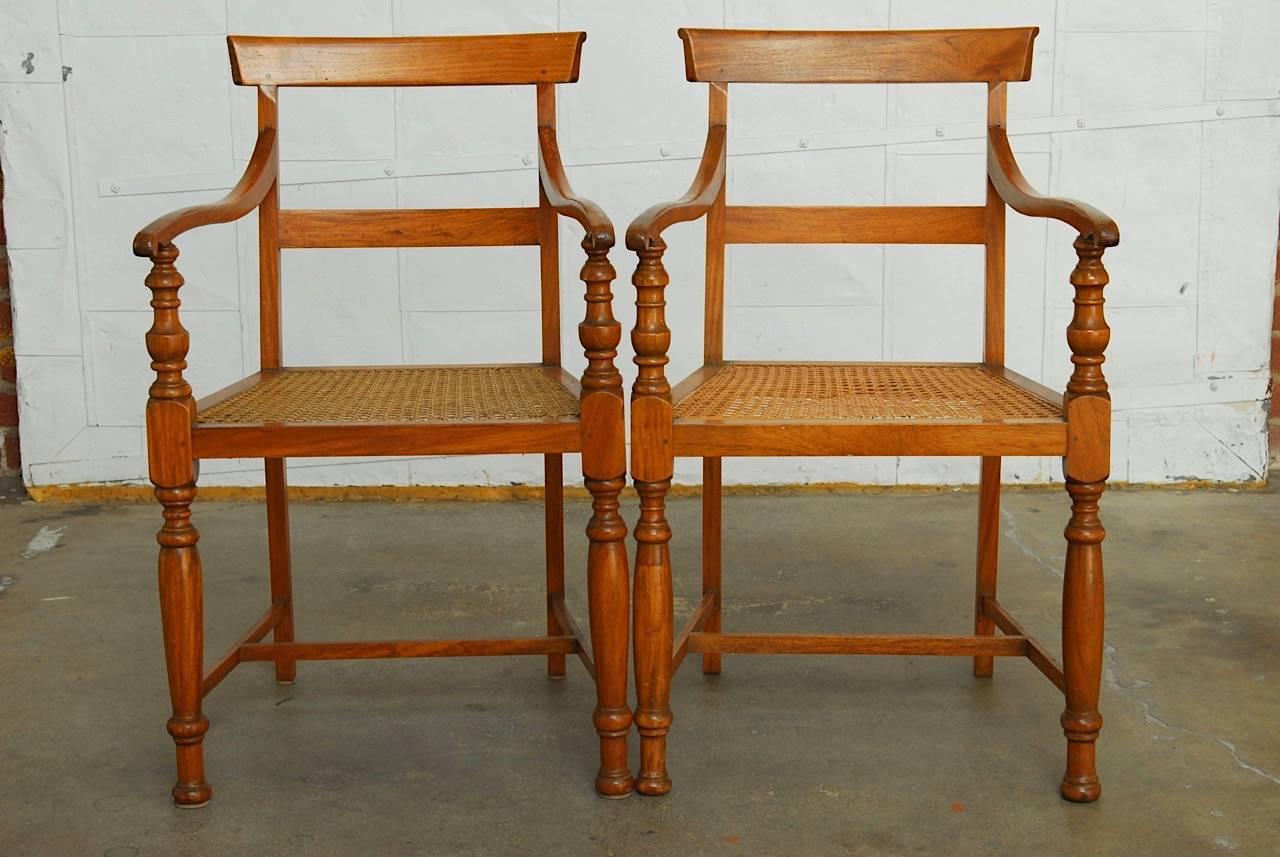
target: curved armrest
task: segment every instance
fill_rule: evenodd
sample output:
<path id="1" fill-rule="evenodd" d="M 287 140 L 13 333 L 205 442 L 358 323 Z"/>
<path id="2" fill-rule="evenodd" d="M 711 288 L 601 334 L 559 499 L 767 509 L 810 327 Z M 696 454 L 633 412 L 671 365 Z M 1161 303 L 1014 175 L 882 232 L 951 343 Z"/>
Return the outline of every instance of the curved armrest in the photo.
<path id="1" fill-rule="evenodd" d="M 726 167 L 726 126 L 714 125 L 710 128 L 697 175 L 685 195 L 674 201 L 656 205 L 644 211 L 633 221 L 627 231 L 626 244 L 629 249 L 637 251 L 658 241 L 663 230 L 675 223 L 694 220 L 705 214 L 714 203 L 724 183 Z"/>
<path id="2" fill-rule="evenodd" d="M 615 237 L 613 225 L 600 207 L 593 202 L 577 196 L 572 189 L 565 173 L 554 128 L 539 127 L 539 168 L 542 187 L 550 205 L 560 214 L 570 217 L 582 225 L 593 244 L 599 248 L 607 249 L 613 246 Z"/>
<path id="3" fill-rule="evenodd" d="M 162 216 L 141 230 L 134 239 L 133 248 L 135 255 L 142 257 L 153 257 L 160 246 L 172 242 L 177 236 L 195 227 L 237 220 L 256 208 L 263 200 L 278 176 L 278 143 L 275 129 L 267 128 L 260 132 L 253 153 L 244 173 L 233 189 L 222 199 L 214 203 L 184 208 Z"/>
<path id="4" fill-rule="evenodd" d="M 997 126 L 988 127 L 988 175 L 997 193 L 1011 208 L 1027 216 L 1056 219 L 1074 227 L 1087 239 L 1103 247 L 1112 247 L 1119 243 L 1118 226 L 1106 215 L 1089 205 L 1069 199 L 1044 196 L 1032 188 L 1021 171 L 1012 152 L 1005 129 Z"/>

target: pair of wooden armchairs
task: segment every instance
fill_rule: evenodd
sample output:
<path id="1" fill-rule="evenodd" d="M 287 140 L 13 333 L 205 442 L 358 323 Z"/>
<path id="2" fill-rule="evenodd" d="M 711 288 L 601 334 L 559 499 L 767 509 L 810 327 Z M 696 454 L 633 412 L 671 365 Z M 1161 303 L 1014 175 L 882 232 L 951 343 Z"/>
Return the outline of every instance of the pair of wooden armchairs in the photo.
<path id="1" fill-rule="evenodd" d="M 272 661 L 279 682 L 293 682 L 298 660 L 486 655 L 546 655 L 549 675 L 564 676 L 566 655 L 577 654 L 596 683 L 600 766 L 595 789 L 608 797 L 667 793 L 666 749 L 671 675 L 688 653 L 700 653 L 705 673 L 719 673 L 723 653 L 972 655 L 976 676 L 991 676 L 993 656 L 1025 656 L 1064 693 L 1068 761 L 1061 792 L 1069 800 L 1090 801 L 1101 793 L 1094 764 L 1102 647 L 1102 529 L 1096 512 L 1108 471 L 1110 406 L 1101 366 L 1109 332 L 1103 317 L 1103 250 L 1119 242 L 1115 224 L 1088 205 L 1037 195 L 1022 177 L 1006 138 L 1006 84 L 1029 79 L 1035 29 L 849 32 L 682 30 L 688 80 L 709 83 L 709 131 L 697 178 L 684 198 L 644 211 L 627 230 L 627 246 L 637 254 L 630 468 L 640 500 L 635 575 L 630 588 L 620 498 L 626 471 L 622 378 L 614 362 L 621 332 L 611 308 L 613 226 L 598 206 L 576 196 L 568 186 L 555 139 L 555 85 L 576 81 L 584 33 L 372 39 L 230 37 L 234 82 L 258 87 L 259 137 L 244 177 L 224 200 L 163 216 L 137 235 L 134 252 L 151 259 L 154 323 L 146 338 L 156 376 L 146 410 L 150 476 L 164 510 L 158 577 L 179 776 L 172 797 L 181 806 L 201 806 L 211 798 L 203 767 L 203 697 L 242 661 Z M 547 635 L 535 638 L 301 643 L 295 640 L 284 459 L 303 456 L 463 454 L 540 453 L 545 456 Z M 725 456 L 946 455 L 981 457 L 975 631 L 972 636 L 727 633 L 721 623 L 721 462 Z M 976 81 L 989 87 L 986 204 L 954 207 L 730 207 L 725 191 L 729 83 L 907 83 Z M 538 117 L 539 179 L 537 207 L 374 211 L 280 210 L 279 203 L 278 86 L 534 85 Z M 743 363 L 723 359 L 724 247 L 744 243 L 948 243 L 986 246 L 984 362 L 967 364 Z M 288 368 L 281 359 L 280 249 L 536 245 L 541 249 L 542 362 L 530 365 Z M 194 227 L 236 220 L 256 209 L 260 220 L 261 371 L 197 403 L 183 373 L 189 338 L 180 321 L 176 237 Z M 191 516 L 200 458 L 261 457 L 265 462 L 271 606 L 211 669 L 204 671 L 201 568 Z M 1063 664 L 1059 663 L 995 600 L 1001 455 L 1062 455 L 1071 505 L 1063 602 Z M 1005 209 L 1061 220 L 1076 228 L 1075 313 L 1067 333 L 1075 369 L 1062 397 L 1004 367 Z M 704 366 L 673 389 L 664 375 L 671 339 L 665 316 L 664 230 L 673 223 L 706 217 Z M 678 638 L 674 633 L 669 526 L 663 513 L 676 455 L 703 458 L 702 598 Z M 590 649 L 564 602 L 562 455 L 578 451 L 594 511 L 587 528 Z M 588 365 L 580 381 L 561 368 L 557 220 L 563 214 L 583 227 L 585 318 L 578 328 Z M 632 599 L 640 769 L 633 781 L 626 749 L 633 718 L 627 699 L 628 621 Z"/>

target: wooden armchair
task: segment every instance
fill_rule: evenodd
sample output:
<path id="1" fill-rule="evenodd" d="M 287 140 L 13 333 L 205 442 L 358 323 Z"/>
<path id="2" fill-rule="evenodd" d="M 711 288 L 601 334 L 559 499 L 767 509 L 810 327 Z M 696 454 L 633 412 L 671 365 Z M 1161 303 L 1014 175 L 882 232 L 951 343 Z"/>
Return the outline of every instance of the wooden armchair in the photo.
<path id="1" fill-rule="evenodd" d="M 632 335 L 639 371 L 632 395 L 632 473 L 640 498 L 634 590 L 634 649 L 641 756 L 638 791 L 661 795 L 671 788 L 665 761 L 671 674 L 689 653 L 700 653 L 704 673 L 719 673 L 722 653 L 972 655 L 976 676 L 991 676 L 993 656 L 1025 656 L 1066 695 L 1062 723 L 1069 745 L 1061 795 L 1072 801 L 1092 801 L 1100 795 L 1093 751 L 1102 721 L 1097 711 L 1103 638 L 1102 556 L 1098 502 L 1108 476 L 1110 404 L 1102 367 L 1109 331 L 1103 315 L 1104 249 L 1118 244 L 1117 226 L 1106 216 L 1083 203 L 1040 196 L 1023 179 L 1006 138 L 1006 87 L 1029 78 L 1035 28 L 1020 29 L 848 32 L 681 30 L 688 80 L 709 83 L 709 128 L 704 155 L 690 191 L 679 200 L 649 208 L 630 225 L 625 243 L 640 256 L 633 280 L 637 293 L 637 320 Z M 725 633 L 721 625 L 721 459 L 726 456 L 801 456 L 808 455 L 981 456 L 975 626 L 973 636 Z M 741 83 L 894 83 L 985 82 L 988 86 L 988 179 L 985 205 L 952 207 L 799 207 L 727 205 L 725 191 L 728 84 Z M 986 246 L 984 362 L 972 364 L 765 363 L 726 362 L 723 353 L 724 246 L 742 243 L 783 244 L 847 243 L 974 244 Z M 995 600 L 1001 460 L 1005 455 L 1062 455 L 1071 506 L 1063 599 L 1062 666 Z M 1063 397 L 1005 368 L 1005 206 L 1027 216 L 1058 219 L 1076 228 L 1075 314 L 1066 333 L 1074 369 Z M 665 316 L 664 230 L 672 224 L 706 217 L 704 366 L 672 389 L 664 373 L 671 337 Z M 702 598 L 677 638 L 673 638 L 670 528 L 663 512 L 675 455 L 703 458 Z"/>
<path id="2" fill-rule="evenodd" d="M 622 381 L 614 362 L 621 331 L 611 311 L 613 225 L 596 205 L 574 195 L 565 177 L 556 142 L 555 85 L 577 81 L 583 32 L 498 36 L 395 38 L 270 38 L 235 36 L 228 38 L 235 84 L 257 86 L 259 137 L 244 176 L 224 200 L 167 214 L 138 233 L 133 250 L 154 263 L 145 283 L 153 292 L 154 323 L 146 339 L 156 374 L 146 412 L 149 470 L 165 515 L 159 538 L 159 585 L 172 711 L 167 727 L 177 746 L 176 804 L 200 807 L 212 796 L 204 775 L 202 741 L 208 727 L 201 700 L 242 661 L 271 661 L 280 682 L 293 682 L 298 660 L 499 655 L 546 655 L 551 677 L 564 676 L 566 655 L 577 655 L 596 681 L 598 702 L 594 717 L 602 759 L 595 786 L 602 795 L 621 798 L 632 790 L 625 743 L 632 722 L 626 699 L 628 592 L 625 525 L 617 510 L 625 478 Z M 296 642 L 291 585 L 285 459 L 294 456 L 424 455 L 539 452 L 545 456 L 547 635 L 534 638 L 341 642 Z M 280 87 L 482 85 L 530 84 L 536 91 L 539 149 L 539 202 L 537 207 L 366 211 L 280 210 L 278 187 L 277 97 Z M 525 365 L 297 368 L 282 365 L 280 265 L 281 248 L 429 247 L 537 245 L 540 249 L 542 363 Z M 180 320 L 176 237 L 196 227 L 236 220 L 256 209 L 259 215 L 261 371 L 198 402 L 183 375 L 190 339 Z M 202 575 L 191 511 L 200 459 L 261 456 L 265 461 L 271 606 L 210 670 L 203 670 Z M 562 455 L 581 451 L 585 483 L 593 498 L 588 569 L 592 653 L 564 603 Z M 584 229 L 586 319 L 577 327 L 589 363 L 580 382 L 561 368 L 557 215 L 574 218 Z"/>

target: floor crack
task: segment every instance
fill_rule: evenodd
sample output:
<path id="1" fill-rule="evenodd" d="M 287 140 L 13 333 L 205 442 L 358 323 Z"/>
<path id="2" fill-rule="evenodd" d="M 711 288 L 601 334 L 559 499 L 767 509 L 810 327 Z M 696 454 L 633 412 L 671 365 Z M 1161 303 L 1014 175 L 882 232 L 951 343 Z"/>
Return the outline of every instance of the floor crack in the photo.
<path id="1" fill-rule="evenodd" d="M 1058 565 L 1045 560 L 1039 553 L 1023 542 L 1018 533 L 1015 519 L 1008 509 L 1001 509 L 1001 516 L 1006 524 L 1004 537 L 1022 553 L 1030 558 L 1057 578 L 1062 580 L 1064 573 L 1060 563 L 1065 560 L 1065 557 L 1054 557 L 1059 561 Z"/>
<path id="2" fill-rule="evenodd" d="M 1150 686 L 1149 682 L 1135 680 L 1127 685 L 1118 678 L 1121 671 L 1118 661 L 1118 650 L 1114 645 L 1107 643 L 1104 650 L 1105 669 L 1104 680 L 1108 687 L 1118 692 L 1141 708 L 1145 722 L 1163 729 L 1208 740 L 1221 746 L 1229 752 L 1237 766 L 1280 786 L 1280 776 L 1250 763 L 1242 757 L 1237 747 L 1232 741 L 1218 736 L 1173 724 L 1154 714 L 1155 702 L 1138 696 L 1136 691 Z"/>
<path id="3" fill-rule="evenodd" d="M 1118 661 L 1118 650 L 1111 642 L 1104 645 L 1104 681 L 1109 688 L 1119 693 L 1139 707 L 1145 722 L 1166 730 L 1200 738 L 1214 742 L 1228 751 L 1237 766 L 1280 786 L 1280 776 L 1250 763 L 1243 758 L 1234 743 L 1225 738 L 1172 724 L 1154 714 L 1155 702 L 1138 696 L 1137 691 L 1151 686 L 1150 682 L 1136 679 L 1126 684 L 1119 679 L 1122 671 Z M 1062 565 L 1051 563 L 1020 539 L 1014 517 L 1007 509 L 1001 509 L 1001 516 L 1005 523 L 1004 537 L 1020 551 L 1059 580 L 1064 577 Z M 1054 558 L 1063 562 L 1064 558 Z"/>

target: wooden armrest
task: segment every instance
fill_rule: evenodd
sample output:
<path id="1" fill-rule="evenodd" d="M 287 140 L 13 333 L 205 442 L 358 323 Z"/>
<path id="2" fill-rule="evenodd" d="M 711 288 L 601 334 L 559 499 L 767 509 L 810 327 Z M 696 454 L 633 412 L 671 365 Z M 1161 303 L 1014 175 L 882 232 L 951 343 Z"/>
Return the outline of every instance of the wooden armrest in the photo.
<path id="1" fill-rule="evenodd" d="M 250 212 L 260 204 L 278 177 L 278 143 L 275 129 L 267 128 L 260 132 L 253 153 L 244 173 L 233 189 L 222 199 L 213 203 L 181 209 L 162 216 L 141 230 L 134 239 L 133 249 L 136 256 L 152 258 L 161 246 L 170 243 L 179 235 L 193 228 L 236 220 Z"/>
<path id="2" fill-rule="evenodd" d="M 687 193 L 676 200 L 651 207 L 639 215 L 631 224 L 627 231 L 626 244 L 629 249 L 638 251 L 658 241 L 663 230 L 675 223 L 694 220 L 704 215 L 714 203 L 722 188 L 726 169 L 726 126 L 713 124 L 710 129 L 698 171 Z"/>
<path id="3" fill-rule="evenodd" d="M 568 181 L 559 152 L 555 128 L 539 127 L 539 167 L 542 186 L 549 203 L 558 213 L 570 217 L 582 225 L 594 247 L 605 249 L 611 248 L 616 240 L 612 223 L 598 205 L 575 194 Z"/>
<path id="4" fill-rule="evenodd" d="M 1010 146 L 1005 128 L 997 126 L 988 127 L 989 146 L 988 151 L 988 175 L 996 191 L 1006 204 L 1023 215 L 1056 219 L 1074 227 L 1089 241 L 1103 247 L 1112 247 L 1119 243 L 1118 227 L 1112 219 L 1092 206 L 1071 199 L 1043 196 L 1031 186 L 1021 171 Z"/>

